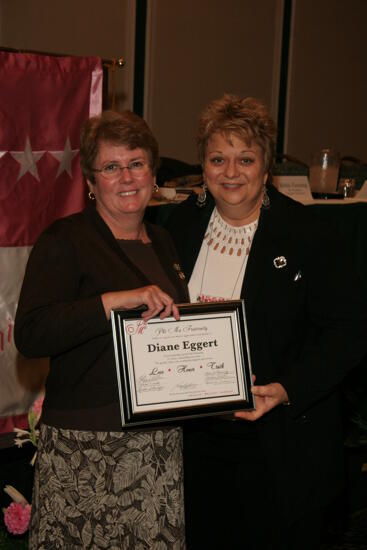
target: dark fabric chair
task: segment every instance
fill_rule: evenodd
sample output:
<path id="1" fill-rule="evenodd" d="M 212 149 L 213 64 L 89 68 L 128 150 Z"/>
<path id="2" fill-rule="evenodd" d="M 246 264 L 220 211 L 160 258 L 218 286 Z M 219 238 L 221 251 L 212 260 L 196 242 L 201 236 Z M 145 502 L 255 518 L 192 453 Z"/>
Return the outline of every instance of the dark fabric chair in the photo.
<path id="1" fill-rule="evenodd" d="M 177 178 L 182 178 L 186 176 L 198 175 L 202 175 L 202 168 L 200 164 L 190 164 L 180 160 L 172 158 L 166 157 L 161 157 L 160 161 L 160 165 L 157 174 L 157 185 L 162 186 L 165 182 L 173 180 Z"/>

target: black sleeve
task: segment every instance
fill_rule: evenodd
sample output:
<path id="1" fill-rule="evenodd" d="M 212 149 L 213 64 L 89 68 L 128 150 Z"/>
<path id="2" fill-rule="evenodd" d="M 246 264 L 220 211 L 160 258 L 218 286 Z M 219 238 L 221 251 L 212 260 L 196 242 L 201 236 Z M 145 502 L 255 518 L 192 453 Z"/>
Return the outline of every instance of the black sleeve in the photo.
<path id="1" fill-rule="evenodd" d="M 289 408 L 289 414 L 297 416 L 336 388 L 350 369 L 356 366 L 363 358 L 367 352 L 367 299 L 365 289 L 354 267 L 353 259 L 340 239 L 321 223 L 318 231 L 312 231 L 308 243 L 305 248 L 307 289 L 307 315 L 309 322 L 309 328 L 305 333 L 301 352 L 298 359 L 288 373 L 279 380 L 286 389 L 293 406 Z"/>
<path id="2" fill-rule="evenodd" d="M 32 251 L 27 265 L 15 321 L 15 343 L 19 351 L 27 357 L 34 357 L 53 356 L 69 350 L 78 345 L 109 331 L 110 325 L 105 315 L 100 295 L 80 299 L 78 294 L 81 275 L 78 263 L 78 256 L 74 246 L 70 239 L 56 231 L 48 230 L 39 238 Z"/>

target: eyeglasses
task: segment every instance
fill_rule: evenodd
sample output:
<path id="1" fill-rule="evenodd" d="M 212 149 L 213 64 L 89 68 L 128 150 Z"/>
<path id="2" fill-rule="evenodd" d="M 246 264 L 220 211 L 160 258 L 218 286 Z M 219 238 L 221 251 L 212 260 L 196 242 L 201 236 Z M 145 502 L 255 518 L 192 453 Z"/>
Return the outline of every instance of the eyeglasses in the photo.
<path id="1" fill-rule="evenodd" d="M 146 174 L 149 170 L 149 166 L 148 162 L 139 160 L 131 161 L 128 165 L 124 166 L 117 163 L 110 163 L 99 169 L 95 168 L 94 167 L 93 172 L 97 172 L 101 174 L 105 179 L 110 180 L 118 179 L 122 173 L 125 168 L 129 171 L 131 177 L 136 178 L 141 177 Z"/>

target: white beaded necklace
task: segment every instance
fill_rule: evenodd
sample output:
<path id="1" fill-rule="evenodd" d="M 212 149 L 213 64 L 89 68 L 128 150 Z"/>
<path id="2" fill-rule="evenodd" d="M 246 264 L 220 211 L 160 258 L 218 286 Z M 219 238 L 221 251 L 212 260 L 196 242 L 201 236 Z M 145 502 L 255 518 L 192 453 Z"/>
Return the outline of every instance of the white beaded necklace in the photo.
<path id="1" fill-rule="evenodd" d="M 226 254 L 230 255 L 235 254 L 239 257 L 243 254 L 248 256 L 252 241 L 254 235 L 258 224 L 258 220 L 246 225 L 237 227 L 228 225 L 221 217 L 216 208 L 215 207 L 213 217 L 208 226 L 209 231 L 204 235 L 204 241 L 207 241 L 208 251 L 211 246 L 216 252 L 218 249 L 221 254 Z"/>
<path id="2" fill-rule="evenodd" d="M 200 255 L 205 254 L 205 258 L 201 258 L 202 267 L 201 274 L 194 270 L 192 279 L 197 279 L 191 286 L 195 286 L 198 291 L 195 296 L 197 301 L 209 301 L 210 297 L 203 294 L 203 289 L 208 276 L 207 269 L 209 255 L 221 256 L 226 263 L 226 257 L 231 257 L 237 266 L 236 257 L 242 260 L 234 282 L 231 286 L 232 290 L 230 291 L 227 284 L 227 294 L 226 299 L 232 299 L 239 282 L 241 275 L 243 276 L 253 238 L 258 224 L 258 220 L 244 226 L 239 227 L 235 227 L 228 224 L 222 219 L 216 208 L 215 208 L 208 226 L 208 229 L 204 237 Z M 216 279 L 221 276 L 216 271 Z M 206 244 L 206 250 L 203 249 Z M 226 277 L 228 281 L 228 273 Z"/>

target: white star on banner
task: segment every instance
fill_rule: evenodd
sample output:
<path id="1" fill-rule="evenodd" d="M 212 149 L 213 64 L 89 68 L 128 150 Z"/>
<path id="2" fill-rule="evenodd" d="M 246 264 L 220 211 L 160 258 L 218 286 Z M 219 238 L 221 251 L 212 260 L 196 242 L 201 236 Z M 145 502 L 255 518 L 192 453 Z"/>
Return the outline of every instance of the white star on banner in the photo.
<path id="1" fill-rule="evenodd" d="M 0 158 L 1 158 L 5 155 L 7 151 L 0 151 Z"/>
<path id="2" fill-rule="evenodd" d="M 28 171 L 36 180 L 40 181 L 36 164 L 38 162 L 45 152 L 46 151 L 34 151 L 33 153 L 30 143 L 29 137 L 27 136 L 25 148 L 23 152 L 17 151 L 10 151 L 10 153 L 13 157 L 21 166 L 17 180 L 18 182 Z"/>
<path id="3" fill-rule="evenodd" d="M 65 170 L 69 175 L 71 179 L 72 176 L 72 166 L 71 168 L 73 158 L 77 155 L 79 149 L 72 150 L 71 148 L 69 136 L 66 141 L 65 146 L 63 151 L 49 151 L 49 153 L 57 159 L 60 163 L 56 177 L 56 178 Z"/>

